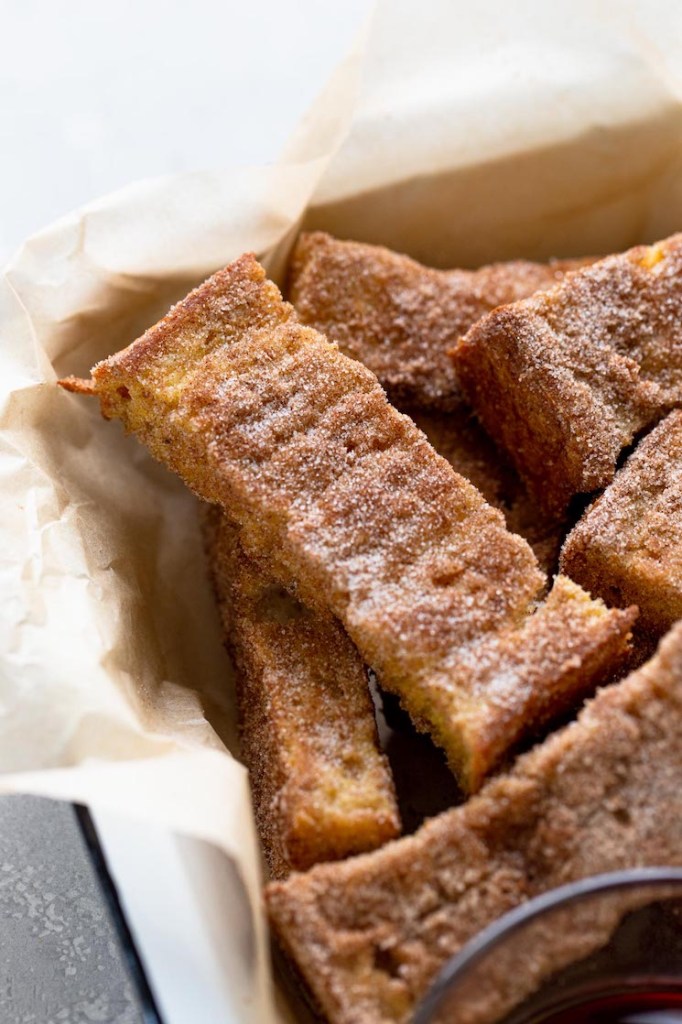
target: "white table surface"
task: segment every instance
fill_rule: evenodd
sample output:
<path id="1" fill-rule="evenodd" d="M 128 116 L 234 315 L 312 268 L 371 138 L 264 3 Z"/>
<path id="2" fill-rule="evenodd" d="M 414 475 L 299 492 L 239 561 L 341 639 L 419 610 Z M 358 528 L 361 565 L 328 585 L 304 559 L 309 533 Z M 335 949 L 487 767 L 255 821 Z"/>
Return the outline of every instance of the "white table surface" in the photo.
<path id="1" fill-rule="evenodd" d="M 273 0 L 123 0 L 0 0 L 0 263 L 4 263 L 25 237 L 85 202 L 144 177 L 224 165 L 260 163 L 274 159 L 296 123 L 348 47 L 371 8 L 371 0 L 291 0 L 286 4 Z"/>

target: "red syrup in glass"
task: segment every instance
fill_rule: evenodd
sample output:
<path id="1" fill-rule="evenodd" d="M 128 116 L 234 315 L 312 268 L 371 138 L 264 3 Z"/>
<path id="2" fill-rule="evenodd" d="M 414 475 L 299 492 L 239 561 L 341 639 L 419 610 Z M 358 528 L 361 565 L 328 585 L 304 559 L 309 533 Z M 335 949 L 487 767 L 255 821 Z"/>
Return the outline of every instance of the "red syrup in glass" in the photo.
<path id="1" fill-rule="evenodd" d="M 648 991 L 634 990 L 605 995 L 596 996 L 540 1018 L 536 1018 L 537 1024 L 598 1024 L 682 1024 L 682 989 L 657 989 Z"/>

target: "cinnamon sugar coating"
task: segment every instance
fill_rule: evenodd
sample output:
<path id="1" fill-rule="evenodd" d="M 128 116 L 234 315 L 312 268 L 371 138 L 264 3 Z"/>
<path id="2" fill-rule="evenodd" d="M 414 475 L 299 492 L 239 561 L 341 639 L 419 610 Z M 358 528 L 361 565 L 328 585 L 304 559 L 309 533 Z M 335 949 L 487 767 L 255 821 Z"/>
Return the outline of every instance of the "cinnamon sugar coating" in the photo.
<path id="1" fill-rule="evenodd" d="M 543 264 L 520 260 L 486 266 L 477 270 L 432 270 L 405 256 L 379 246 L 339 240 L 321 232 L 301 234 L 292 256 L 289 275 L 289 293 L 300 320 L 336 342 L 345 354 L 363 363 L 375 373 L 394 404 L 453 411 L 462 401 L 454 367 L 448 353 L 458 339 L 478 319 L 498 305 L 512 302 L 557 283 L 567 272 L 590 261 L 582 260 L 553 261 Z"/>
<path id="2" fill-rule="evenodd" d="M 430 269 L 383 247 L 336 239 L 322 232 L 300 234 L 290 265 L 289 287 L 299 319 L 335 340 L 343 351 L 375 372 L 394 404 L 414 420 L 440 454 L 460 473 L 482 492 L 486 500 L 503 511 L 510 530 L 528 540 L 547 574 L 555 570 L 563 533 L 562 517 L 547 515 L 537 501 L 531 498 L 512 466 L 477 423 L 470 408 L 462 399 L 448 350 L 474 322 L 497 305 L 508 303 L 558 283 L 568 271 L 587 264 L 589 259 L 554 261 L 544 265 L 520 260 L 490 265 L 475 271 Z"/>
<path id="3" fill-rule="evenodd" d="M 204 525 L 208 558 L 228 645 L 237 666 L 237 691 L 242 757 L 249 771 L 256 821 L 272 877 L 283 877 L 292 870 L 370 850 L 399 835 L 401 826 L 388 761 L 380 751 L 366 670 L 354 646 L 336 620 L 302 606 L 271 578 L 266 570 L 243 553 L 236 528 L 215 506 L 207 510 Z"/>
<path id="4" fill-rule="evenodd" d="M 490 504 L 502 510 L 509 508 L 522 486 L 512 465 L 503 453 L 499 452 L 491 440 L 480 427 L 471 409 L 463 406 L 450 414 L 410 407 L 401 407 L 401 411 L 407 414 L 424 433 L 435 450 L 450 463 L 453 469 L 476 487 Z"/>
<path id="5" fill-rule="evenodd" d="M 640 431 L 682 400 L 682 235 L 676 235 L 654 246 L 640 246 L 577 271 L 548 291 L 494 311 L 470 329 L 453 352 L 454 365 L 463 389 L 488 433 L 507 451 L 534 494 L 550 508 L 563 509 L 572 496 L 605 486 L 613 477 L 618 456 Z"/>
<path id="6" fill-rule="evenodd" d="M 601 691 L 573 723 L 518 760 L 510 773 L 491 780 L 480 794 L 467 803 L 426 823 L 415 835 L 389 844 L 379 851 L 333 865 L 324 865 L 268 887 L 266 893 L 271 925 L 331 1024 L 401 1024 L 410 1020 L 416 1005 L 445 961 L 486 925 L 523 900 L 559 885 L 601 872 L 646 865 L 682 865 L 682 747 L 678 741 L 682 722 L 682 624 L 664 639 L 654 659 L 628 678 Z"/>
<path id="7" fill-rule="evenodd" d="M 624 668 L 630 651 L 630 631 L 637 616 L 637 609 L 633 607 L 620 612 L 606 607 L 566 577 L 561 575 L 556 578 L 549 594 L 537 611 L 516 628 L 499 632 L 473 645 L 453 660 L 453 675 L 470 697 L 469 707 L 458 712 L 457 719 L 465 737 L 470 733 L 469 791 L 476 791 L 490 771 L 518 741 L 534 733 L 563 713 L 575 709 L 582 699 L 593 694 L 598 685 L 617 676 L 618 670 Z"/>
<path id="8" fill-rule="evenodd" d="M 93 368 L 93 380 L 105 416 L 117 416 L 204 499 L 222 506 L 241 527 L 241 544 L 253 557 L 266 556 L 274 573 L 286 583 L 294 579 L 300 600 L 340 619 L 365 661 L 374 668 L 383 687 L 396 693 L 416 724 L 442 746 L 463 788 L 473 790 L 503 753 L 505 732 L 491 724 L 491 715 L 513 723 L 507 742 L 517 743 L 520 714 L 510 714 L 511 693 L 500 707 L 495 673 L 474 678 L 469 668 L 473 650 L 499 634 L 525 636 L 526 622 L 545 583 L 529 545 L 506 530 L 502 516 L 440 457 L 412 422 L 390 406 L 374 375 L 312 329 L 302 326 L 252 256 L 245 256 L 207 281 L 132 346 Z M 564 707 L 570 682 L 578 695 L 586 686 L 581 670 L 562 674 L 558 688 L 553 674 L 566 637 L 558 633 L 551 673 L 535 671 L 533 693 L 519 685 L 517 699 L 526 730 L 548 720 L 555 688 Z M 596 630 L 585 662 L 604 670 L 615 641 Z M 602 610 L 625 645 L 630 620 Z M 600 672 L 589 670 L 588 677 L 594 686 Z M 575 628 L 582 637 L 583 624 L 578 615 Z"/>
<path id="9" fill-rule="evenodd" d="M 509 460 L 493 443 L 477 422 L 471 409 L 463 404 L 447 413 L 402 407 L 401 411 L 409 415 L 426 436 L 436 451 L 448 461 L 454 470 L 472 483 L 490 504 L 502 511 L 510 531 L 521 536 L 530 544 L 543 571 L 550 577 L 556 570 L 559 553 L 566 531 L 565 517 L 548 513 L 539 502 L 531 496 Z"/>
<path id="10" fill-rule="evenodd" d="M 640 610 L 639 625 L 651 635 L 659 636 L 682 616 L 682 410 L 671 413 L 641 441 L 611 484 L 585 513 L 567 539 L 561 554 L 562 570 L 593 593 L 620 607 L 636 602 Z"/>

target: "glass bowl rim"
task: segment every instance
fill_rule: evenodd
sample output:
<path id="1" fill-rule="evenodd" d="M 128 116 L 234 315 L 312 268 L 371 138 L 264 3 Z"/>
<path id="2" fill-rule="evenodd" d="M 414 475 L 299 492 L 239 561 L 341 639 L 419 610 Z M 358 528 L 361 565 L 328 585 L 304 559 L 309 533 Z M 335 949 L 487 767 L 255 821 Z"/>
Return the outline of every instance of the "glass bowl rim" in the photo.
<path id="1" fill-rule="evenodd" d="M 413 1024 L 429 1024 L 446 990 L 504 939 L 518 931 L 529 922 L 571 901 L 585 899 L 592 895 L 644 885 L 682 885 L 682 868 L 661 866 L 620 870 L 591 876 L 551 889 L 524 902 L 493 921 L 465 944 L 459 952 L 450 957 L 438 973 L 417 1008 L 412 1020 Z"/>

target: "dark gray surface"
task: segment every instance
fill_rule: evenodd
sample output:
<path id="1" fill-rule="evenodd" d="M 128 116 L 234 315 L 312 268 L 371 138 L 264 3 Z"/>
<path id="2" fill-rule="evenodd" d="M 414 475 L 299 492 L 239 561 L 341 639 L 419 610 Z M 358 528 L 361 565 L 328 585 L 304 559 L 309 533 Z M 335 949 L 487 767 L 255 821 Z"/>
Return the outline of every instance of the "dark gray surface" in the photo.
<path id="1" fill-rule="evenodd" d="M 132 987 L 115 928 L 71 806 L 37 797 L 0 797 L 0 1024 L 142 1024 L 143 1016 Z"/>

